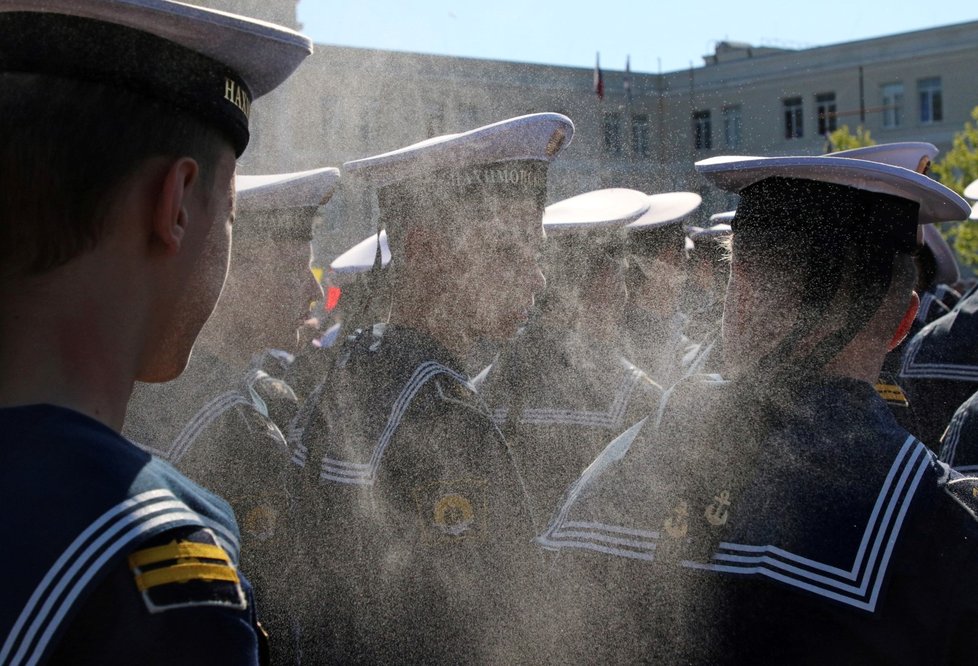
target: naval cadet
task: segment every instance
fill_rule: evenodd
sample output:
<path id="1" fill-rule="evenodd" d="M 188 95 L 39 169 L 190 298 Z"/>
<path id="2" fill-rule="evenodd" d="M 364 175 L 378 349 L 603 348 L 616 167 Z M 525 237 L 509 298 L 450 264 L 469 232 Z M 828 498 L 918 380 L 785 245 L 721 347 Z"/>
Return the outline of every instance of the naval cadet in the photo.
<path id="1" fill-rule="evenodd" d="M 166 0 L 5 0 L 0 3 L 0 200 L 0 228 L 2 323 L 0 327 L 0 500 L 10 508 L 0 520 L 7 544 L 0 557 L 6 575 L 0 602 L 0 664 L 253 664 L 266 654 L 249 583 L 238 571 L 240 535 L 229 505 L 119 435 L 134 380 L 169 381 L 183 371 L 195 339 L 219 297 L 226 273 L 234 205 L 235 159 L 246 149 L 251 101 L 280 85 L 312 51 L 309 39 L 283 27 Z"/>
<path id="2" fill-rule="evenodd" d="M 574 125 L 561 114 L 541 113 L 511 119 L 456 135 L 439 137 L 392 152 L 343 165 L 344 201 L 364 201 L 364 216 L 377 209 L 379 230 L 386 230 L 391 257 L 384 276 L 391 299 L 389 319 L 351 331 L 300 413 L 300 437 L 309 453 L 297 530 L 304 536 L 294 553 L 296 597 L 304 602 L 303 657 L 315 662 L 358 661 L 505 662 L 518 658 L 528 642 L 528 612 L 543 560 L 531 542 L 535 530 L 522 482 L 510 449 L 464 371 L 463 359 L 480 340 L 506 341 L 523 325 L 544 282 L 536 257 L 543 243 L 542 220 L 549 164 L 572 138 Z"/>
<path id="3" fill-rule="evenodd" d="M 687 284 L 688 302 L 688 321 L 685 334 L 695 345 L 683 360 L 682 365 L 686 373 L 717 373 L 722 363 L 722 341 L 720 332 L 726 286 L 729 279 L 729 248 L 731 232 L 730 221 L 733 217 L 734 210 L 711 215 L 709 227 L 689 226 L 687 233 L 692 245 L 689 255 L 689 278 Z"/>
<path id="4" fill-rule="evenodd" d="M 907 343 L 899 369 L 899 380 L 910 402 L 915 406 L 921 426 L 920 437 L 932 447 L 944 446 L 939 443 L 956 412 L 978 389 L 978 347 L 974 344 L 978 331 L 978 290 L 972 288 L 955 303 L 949 312 L 927 324 Z M 964 192 L 970 198 L 978 198 L 978 187 L 973 182 Z M 972 219 L 978 219 L 978 204 L 968 216 Z"/>
<path id="5" fill-rule="evenodd" d="M 653 200 L 641 191 L 613 187 L 584 193 L 547 206 L 542 223 L 547 236 L 543 259 L 547 287 L 530 322 L 521 333 L 504 347 L 487 375 L 481 392 L 514 451 L 535 511 L 541 515 L 551 515 L 566 486 L 579 476 L 609 440 L 658 408 L 662 389 L 623 355 L 620 325 L 624 314 L 627 295 L 625 285 L 627 226 L 647 214 Z M 645 344 L 656 345 L 659 341 L 650 338 Z"/>
<path id="6" fill-rule="evenodd" d="M 906 345 L 926 324 L 949 310 L 942 299 L 952 302 L 943 288 L 958 281 L 959 275 L 952 253 L 934 224 L 922 224 L 922 240 L 913 256 L 917 276 L 914 290 L 920 301 L 916 315 L 903 341 L 887 353 L 875 387 L 879 395 L 886 401 L 898 423 L 906 430 L 918 437 L 933 450 L 937 452 L 937 440 L 926 435 L 924 423 L 920 416 L 921 406 L 910 401 L 902 387 L 898 375 Z M 905 168 L 928 176 L 931 164 L 939 151 L 933 144 L 922 142 L 895 142 L 836 152 L 832 156 L 868 160 Z"/>
<path id="7" fill-rule="evenodd" d="M 624 321 L 626 356 L 664 388 L 668 388 L 683 375 L 682 360 L 689 350 L 690 342 L 684 332 L 688 318 L 680 308 L 686 281 L 686 238 L 683 220 L 697 210 L 701 202 L 700 196 L 690 192 L 668 192 L 654 195 L 649 215 L 629 227 L 627 286 L 629 296 Z"/>
<path id="8" fill-rule="evenodd" d="M 978 475 L 978 391 L 958 408 L 952 417 L 946 430 L 942 436 L 940 450 L 940 459 L 960 473 L 970 476 Z"/>
<path id="9" fill-rule="evenodd" d="M 273 592 L 282 589 L 289 544 L 281 526 L 293 500 L 299 468 L 305 462 L 300 451 L 289 446 L 285 433 L 298 408 L 298 397 L 286 380 L 296 347 L 296 333 L 313 301 L 321 299 L 323 293 L 309 268 L 311 224 L 316 210 L 329 200 L 339 176 L 338 169 L 322 168 L 305 172 L 237 177 L 235 234 L 228 277 L 219 302 L 200 334 L 187 368 L 178 379 L 162 384 L 137 383 L 130 402 L 123 434 L 170 463 L 195 482 L 227 499 L 240 522 L 242 550 L 241 569 L 253 584 L 264 625 L 270 636 L 273 656 L 289 652 L 294 632 L 289 625 L 286 598 Z"/>
<path id="10" fill-rule="evenodd" d="M 978 634 L 976 483 L 949 470 L 918 440 L 899 426 L 873 388 L 886 351 L 907 331 L 916 311 L 912 255 L 919 242 L 919 223 L 959 217 L 965 202 L 947 188 L 911 170 L 863 160 L 823 156 L 766 158 L 723 157 L 697 162 L 696 169 L 712 182 L 741 196 L 732 225 L 731 275 L 724 310 L 724 380 L 692 378 L 678 385 L 660 423 L 646 421 L 614 440 L 570 490 L 539 542 L 560 553 L 556 583 L 563 594 L 560 609 L 593 598 L 592 612 L 616 619 L 579 624 L 580 614 L 559 612 L 555 654 L 585 660 L 638 660 L 659 663 L 971 663 Z"/>
<path id="11" fill-rule="evenodd" d="M 965 296 L 953 310 L 924 327 L 906 346 L 899 374 L 899 380 L 911 404 L 915 405 L 921 427 L 920 437 L 936 447 L 955 412 L 978 388 L 978 351 L 974 342 L 978 333 L 978 292 Z"/>

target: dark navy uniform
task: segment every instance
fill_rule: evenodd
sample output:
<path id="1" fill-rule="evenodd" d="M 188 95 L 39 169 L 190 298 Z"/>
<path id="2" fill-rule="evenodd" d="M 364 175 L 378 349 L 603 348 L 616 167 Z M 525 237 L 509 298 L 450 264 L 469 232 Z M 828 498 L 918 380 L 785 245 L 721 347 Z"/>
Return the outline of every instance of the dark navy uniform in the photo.
<path id="1" fill-rule="evenodd" d="M 304 608 L 303 658 L 315 663 L 330 661 L 502 661 L 523 643 L 525 602 L 532 599 L 533 580 L 540 574 L 540 553 L 531 543 L 534 531 L 522 483 L 508 447 L 455 358 L 428 337 L 410 329 L 379 324 L 352 335 L 303 408 L 297 433 L 308 450 L 300 512 L 296 520 L 295 595 Z"/>
<path id="2" fill-rule="evenodd" d="M 195 353 L 186 371 L 178 379 L 165 384 L 138 385 L 131 400 L 124 434 L 175 466 L 194 481 L 225 498 L 240 519 L 243 557 L 241 567 L 255 585 L 262 620 L 271 634 L 275 648 L 291 642 L 294 631 L 275 597 L 285 577 L 285 559 L 290 547 L 282 528 L 295 496 L 300 460 L 288 446 L 283 431 L 298 409 L 296 395 L 280 377 L 288 370 L 292 356 L 277 349 L 256 354 L 247 368 L 235 368 L 213 355 Z"/>
<path id="3" fill-rule="evenodd" d="M 898 379 L 918 414 L 921 422 L 921 432 L 916 434 L 935 450 L 956 409 L 978 389 L 978 330 L 978 293 L 974 293 L 962 299 L 952 311 L 923 328 L 906 346 Z"/>
<path id="4" fill-rule="evenodd" d="M 953 416 L 947 429 L 941 441 L 940 459 L 959 472 L 973 477 L 978 471 L 978 391 L 960 406 Z"/>
<path id="5" fill-rule="evenodd" d="M 102 424 L 71 410 L 47 405 L 0 409 L 0 498 L 7 509 L 0 520 L 8 544 L 0 554 L 0 562 L 7 573 L 0 613 L 0 664 L 246 664 L 259 662 L 259 635 L 250 586 L 237 570 L 239 534 L 230 507 L 218 497 L 190 482 L 169 465 L 145 453 Z"/>
<path id="6" fill-rule="evenodd" d="M 690 339 L 685 332 L 688 319 L 682 312 L 676 312 L 668 318 L 664 318 L 630 303 L 625 316 L 625 328 L 628 342 L 624 353 L 653 380 L 666 390 L 687 374 L 683 361 L 691 352 L 695 353 L 699 348 L 696 341 Z"/>
<path id="7" fill-rule="evenodd" d="M 918 405 L 911 403 L 898 378 L 908 344 L 925 326 L 948 313 L 956 302 L 956 292 L 945 285 L 938 285 L 922 295 L 918 312 L 905 339 L 885 356 L 879 379 L 876 385 L 877 390 L 890 407 L 898 423 L 910 433 L 920 436 L 926 426 L 926 420 L 918 417 Z M 925 441 L 936 453 L 937 449 L 933 442 Z"/>
<path id="8" fill-rule="evenodd" d="M 552 513 L 567 486 L 577 478 L 609 441 L 635 423 L 658 410 L 662 389 L 637 367 L 610 349 L 573 331 L 566 331 L 563 335 L 545 334 L 532 325 L 503 352 L 487 377 L 482 393 L 492 412 L 492 417 L 513 447 L 536 514 L 545 517 Z"/>
<path id="9" fill-rule="evenodd" d="M 717 663 L 971 663 L 978 645 L 978 526 L 974 514 L 978 482 L 960 478 L 900 427 L 870 385 L 850 379 L 827 379 L 796 386 L 753 415 L 743 414 L 743 403 L 730 399 L 737 386 L 723 382 L 681 384 L 657 432 L 647 422 L 614 441 L 570 491 L 539 542 L 560 552 L 554 582 L 558 609 L 590 602 L 588 615 L 557 613 L 555 655 L 584 662 Z M 728 417 L 702 422 L 687 417 L 705 403 Z M 718 428 L 737 433 L 724 438 Z"/>
<path id="10" fill-rule="evenodd" d="M 892 372 L 887 372 L 885 363 L 884 367 L 874 387 L 881 398 L 886 402 L 898 424 L 909 433 L 913 434 L 921 431 L 922 427 L 914 405 L 912 405 Z"/>

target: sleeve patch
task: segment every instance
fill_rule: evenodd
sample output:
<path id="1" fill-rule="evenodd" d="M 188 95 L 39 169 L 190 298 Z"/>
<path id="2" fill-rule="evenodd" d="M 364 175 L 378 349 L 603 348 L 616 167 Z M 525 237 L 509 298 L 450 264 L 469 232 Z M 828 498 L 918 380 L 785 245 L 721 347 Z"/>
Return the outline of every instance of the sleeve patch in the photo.
<path id="1" fill-rule="evenodd" d="M 212 532 L 204 528 L 192 534 L 163 545 L 137 550 L 129 556 L 129 565 L 134 577 L 134 582 L 151 614 L 179 608 L 203 606 L 215 606 L 245 610 L 247 604 L 240 577 L 227 552 L 219 546 Z"/>
<path id="2" fill-rule="evenodd" d="M 881 381 L 875 385 L 876 391 L 882 399 L 888 403 L 895 404 L 906 407 L 909 403 L 903 391 L 897 384 Z"/>

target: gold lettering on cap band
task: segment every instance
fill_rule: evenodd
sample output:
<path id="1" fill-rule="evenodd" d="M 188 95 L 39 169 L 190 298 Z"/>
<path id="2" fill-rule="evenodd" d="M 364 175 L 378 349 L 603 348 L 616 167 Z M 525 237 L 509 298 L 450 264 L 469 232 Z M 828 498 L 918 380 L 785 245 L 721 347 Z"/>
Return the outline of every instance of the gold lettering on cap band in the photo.
<path id="1" fill-rule="evenodd" d="M 516 168 L 488 168 L 469 170 L 462 172 L 453 172 L 446 175 L 449 184 L 456 187 L 475 185 L 490 185 L 543 187 L 547 182 L 540 172 Z"/>
<path id="2" fill-rule="evenodd" d="M 225 78 L 225 91 L 224 98 L 242 111 L 246 118 L 250 120 L 250 115 L 251 101 L 247 93 L 243 88 L 230 78 Z"/>

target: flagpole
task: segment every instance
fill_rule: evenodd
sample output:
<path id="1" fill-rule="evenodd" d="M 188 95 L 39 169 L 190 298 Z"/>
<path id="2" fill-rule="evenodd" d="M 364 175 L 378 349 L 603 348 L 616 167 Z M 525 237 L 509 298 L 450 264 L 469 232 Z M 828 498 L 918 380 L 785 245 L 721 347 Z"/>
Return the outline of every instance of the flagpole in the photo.
<path id="1" fill-rule="evenodd" d="M 604 89 L 603 73 L 600 68 L 600 52 L 596 52 L 596 56 L 593 85 L 593 89 L 598 98 L 598 120 L 600 131 L 601 141 L 599 145 L 598 172 L 599 181 L 598 184 L 603 187 L 605 182 L 605 173 L 607 170 L 607 161 L 605 155 L 608 151 L 607 140 L 607 129 L 605 126 L 605 116 L 603 107 Z"/>
<path id="2" fill-rule="evenodd" d="M 625 139 L 628 145 L 626 153 L 631 159 L 635 159 L 634 130 L 632 115 L 632 83 L 630 65 L 630 54 L 626 56 L 626 64 L 623 85 L 626 99 L 625 114 Z"/>

